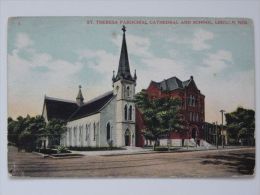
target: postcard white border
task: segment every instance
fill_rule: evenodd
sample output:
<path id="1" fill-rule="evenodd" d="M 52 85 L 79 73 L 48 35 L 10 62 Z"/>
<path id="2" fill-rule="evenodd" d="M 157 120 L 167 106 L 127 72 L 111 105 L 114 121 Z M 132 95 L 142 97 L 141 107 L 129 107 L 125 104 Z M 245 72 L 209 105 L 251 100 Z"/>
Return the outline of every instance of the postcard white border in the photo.
<path id="1" fill-rule="evenodd" d="M 260 139 L 259 135 L 259 100 L 260 96 L 259 91 L 260 39 L 260 1 L 236 0 L 225 1 L 209 0 L 200 1 L 198 0 L 189 1 L 143 0 L 104 1 L 100 0 L 94 1 L 65 1 L 61 0 L 49 1 L 38 0 L 32 1 L 21 0 L 17 1 L 9 0 L 2 0 L 0 3 L 0 36 L 0 42 L 1 46 L 0 51 L 0 88 L 1 92 L 0 101 L 0 183 L 0 195 L 9 195 L 24 194 L 28 195 L 43 194 L 60 194 L 64 195 L 81 194 L 147 194 L 151 195 L 166 194 L 180 194 L 184 195 L 193 194 L 201 194 L 220 195 L 229 194 L 244 195 L 246 194 L 255 195 L 260 192 L 260 184 L 259 158 L 260 153 L 259 146 Z M 6 65 L 7 47 L 7 19 L 11 16 L 158 16 L 181 17 L 244 17 L 254 19 L 255 37 L 256 87 L 256 132 L 257 146 L 256 171 L 255 176 L 252 180 L 247 178 L 241 179 L 168 179 L 52 179 L 9 179 L 7 172 L 7 133 L 6 129 L 7 105 L 7 69 Z"/>

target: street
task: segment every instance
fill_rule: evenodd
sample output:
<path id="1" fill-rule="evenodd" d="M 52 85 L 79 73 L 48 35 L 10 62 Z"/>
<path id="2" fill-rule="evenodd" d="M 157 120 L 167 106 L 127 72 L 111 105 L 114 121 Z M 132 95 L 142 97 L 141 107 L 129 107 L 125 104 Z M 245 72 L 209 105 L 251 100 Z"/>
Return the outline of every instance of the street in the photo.
<path id="1" fill-rule="evenodd" d="M 248 175 L 252 175 L 254 171 L 255 161 L 255 148 L 245 148 L 225 150 L 219 150 L 173 153 L 157 153 L 139 154 L 123 155 L 101 156 L 85 156 L 78 158 L 60 159 L 44 158 L 35 154 L 23 152 L 18 152 L 15 147 L 9 147 L 8 159 L 9 157 L 8 168 L 11 175 L 16 176 L 45 177 L 129 177 L 140 177 L 144 178 L 157 177 L 227 177 Z"/>

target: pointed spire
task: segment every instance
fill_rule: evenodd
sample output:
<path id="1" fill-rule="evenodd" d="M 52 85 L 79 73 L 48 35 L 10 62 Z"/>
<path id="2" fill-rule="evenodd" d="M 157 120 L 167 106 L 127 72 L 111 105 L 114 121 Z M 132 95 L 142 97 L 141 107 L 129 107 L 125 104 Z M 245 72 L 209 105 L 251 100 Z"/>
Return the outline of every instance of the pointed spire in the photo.
<path id="1" fill-rule="evenodd" d="M 120 79 L 133 80 L 132 76 L 131 76 L 129 64 L 127 48 L 126 40 L 125 36 L 126 28 L 124 24 L 122 28 L 123 34 L 123 38 L 122 42 L 120 58 L 119 63 L 118 70 L 115 80 L 114 78 L 114 82 Z"/>
<path id="2" fill-rule="evenodd" d="M 113 74 L 112 79 L 113 83 L 115 80 L 115 71 L 113 69 Z"/>
<path id="3" fill-rule="evenodd" d="M 81 85 L 79 85 L 79 90 L 78 94 L 76 98 L 76 103 L 77 101 L 78 106 L 80 106 L 84 104 L 83 100 L 84 102 L 84 100 L 81 90 Z"/>
<path id="4" fill-rule="evenodd" d="M 135 68 L 134 77 L 135 82 L 137 79 L 136 69 Z"/>

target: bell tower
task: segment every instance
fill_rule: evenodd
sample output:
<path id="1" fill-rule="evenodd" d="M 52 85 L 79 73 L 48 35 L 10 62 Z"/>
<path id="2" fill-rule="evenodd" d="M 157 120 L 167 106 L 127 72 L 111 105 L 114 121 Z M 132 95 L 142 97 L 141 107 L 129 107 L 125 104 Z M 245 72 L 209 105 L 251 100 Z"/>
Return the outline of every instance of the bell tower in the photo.
<path id="1" fill-rule="evenodd" d="M 116 127 L 115 131 L 116 135 L 116 146 L 135 146 L 135 107 L 134 100 L 136 81 L 137 80 L 136 71 L 135 72 L 133 78 L 130 71 L 126 40 L 126 28 L 123 24 L 122 32 L 123 30 L 123 37 L 120 56 L 117 74 L 115 76 L 115 71 L 113 71 L 112 84 L 113 82 L 113 94 L 116 95 Z"/>

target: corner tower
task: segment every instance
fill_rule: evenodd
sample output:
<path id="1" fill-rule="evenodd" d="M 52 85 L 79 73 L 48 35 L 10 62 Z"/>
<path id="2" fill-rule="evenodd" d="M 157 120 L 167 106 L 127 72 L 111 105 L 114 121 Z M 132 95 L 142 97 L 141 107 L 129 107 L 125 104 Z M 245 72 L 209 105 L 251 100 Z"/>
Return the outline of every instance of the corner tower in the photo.
<path id="1" fill-rule="evenodd" d="M 117 74 L 115 75 L 113 70 L 113 76 L 112 80 L 113 84 L 113 92 L 116 97 L 116 126 L 115 130 L 116 136 L 116 145 L 120 147 L 121 146 L 135 146 L 135 108 L 134 99 L 136 82 L 137 78 L 135 70 L 134 76 L 131 75 L 128 56 L 125 31 L 126 33 L 126 28 L 123 24 L 122 32 L 123 30 L 123 36 L 120 56 Z"/>

